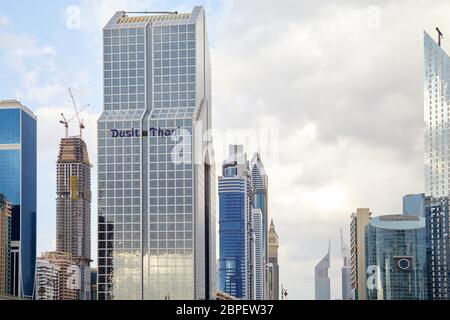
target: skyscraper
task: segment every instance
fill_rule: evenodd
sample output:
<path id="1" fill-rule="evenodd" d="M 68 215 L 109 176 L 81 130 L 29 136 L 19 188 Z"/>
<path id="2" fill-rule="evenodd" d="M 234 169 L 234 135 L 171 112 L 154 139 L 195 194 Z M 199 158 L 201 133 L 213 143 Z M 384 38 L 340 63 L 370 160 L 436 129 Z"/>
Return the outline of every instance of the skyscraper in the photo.
<path id="1" fill-rule="evenodd" d="M 3 194 L 0 194 L 0 295 L 4 295 L 9 293 L 10 277 L 11 276 L 10 272 L 11 268 L 10 261 L 10 252 L 11 230 L 11 203 L 7 200 Z"/>
<path id="2" fill-rule="evenodd" d="M 104 109 L 98 124 L 98 299 L 215 299 L 215 174 L 211 131 L 211 85 L 209 52 L 204 9 L 196 6 L 191 13 L 136 16 L 125 12 L 117 12 L 104 28 Z"/>
<path id="3" fill-rule="evenodd" d="M 279 271 L 278 256 L 279 238 L 277 233 L 272 218 L 270 225 L 268 236 L 268 289 L 269 296 L 268 297 L 269 300 L 279 300 L 280 291 L 279 284 Z"/>
<path id="4" fill-rule="evenodd" d="M 262 237 L 263 249 L 261 253 L 264 267 L 263 270 L 263 277 L 261 290 L 264 292 L 264 298 L 268 298 L 268 294 L 267 283 L 268 279 L 267 275 L 268 253 L 268 235 L 267 235 L 269 227 L 268 222 L 268 176 L 267 176 L 259 153 L 255 152 L 250 163 L 250 167 L 252 176 L 252 184 L 254 199 L 254 207 L 260 209 L 262 214 Z"/>
<path id="5" fill-rule="evenodd" d="M 427 300 L 425 225 L 425 218 L 416 216 L 400 215 L 386 215 L 371 219 L 365 229 L 366 245 L 366 255 L 367 287 L 366 292 L 368 300 Z"/>
<path id="6" fill-rule="evenodd" d="M 222 171 L 222 176 L 219 177 L 219 227 L 220 249 L 220 290 L 239 299 L 254 299 L 255 280 L 254 267 L 254 236 L 252 219 L 253 197 L 250 172 L 246 154 L 244 153 L 242 145 L 231 145 L 229 148 L 229 158 L 223 162 Z"/>
<path id="7" fill-rule="evenodd" d="M 448 264 L 450 260 L 450 212 L 448 208 L 450 181 L 447 176 L 450 175 L 450 159 L 448 155 L 449 142 L 447 133 L 449 129 L 450 107 L 450 91 L 449 87 L 450 77 L 450 56 L 441 48 L 440 43 L 436 43 L 431 36 L 424 32 L 424 112 L 425 134 L 425 188 L 426 192 L 425 207 L 427 252 L 428 274 L 428 293 L 429 299 L 450 299 L 450 273 Z"/>
<path id="8" fill-rule="evenodd" d="M 330 246 L 328 252 L 315 267 L 315 300 L 331 300 L 330 283 L 329 273 L 330 263 Z"/>
<path id="9" fill-rule="evenodd" d="M 449 237 L 450 223 L 449 218 L 450 214 L 449 207 L 450 204 L 449 197 L 425 197 L 426 238 L 428 285 L 428 299 L 437 300 L 450 300 L 450 244 Z"/>
<path id="10" fill-rule="evenodd" d="M 342 234 L 342 228 L 341 230 L 341 252 L 343 260 L 343 265 L 341 269 L 341 273 L 342 295 L 342 300 L 352 300 L 351 276 L 350 254 L 349 250 L 347 246 L 344 242 Z"/>
<path id="11" fill-rule="evenodd" d="M 70 253 L 79 268 L 80 284 L 79 292 L 77 298 L 83 300 L 90 300 L 90 290 L 91 234 L 91 212 L 90 208 L 91 202 L 91 178 L 90 174 L 91 168 L 86 143 L 79 137 L 62 138 L 61 140 L 57 162 L 56 205 L 57 234 L 56 241 L 56 251 Z"/>
<path id="12" fill-rule="evenodd" d="M 350 232 L 351 276 L 352 296 L 354 300 L 366 300 L 366 277 L 365 254 L 365 226 L 369 223 L 371 214 L 370 209 L 366 208 L 358 208 L 356 212 L 352 214 L 351 219 Z"/>
<path id="13" fill-rule="evenodd" d="M 263 258 L 264 245 L 262 237 L 263 230 L 262 215 L 261 209 L 255 207 L 252 211 L 252 223 L 254 235 L 254 256 L 255 290 L 255 300 L 264 300 L 265 296 L 264 283 L 265 279 L 264 275 L 265 271 L 265 266 Z"/>
<path id="14" fill-rule="evenodd" d="M 425 195 L 426 194 L 423 193 L 419 194 L 410 194 L 403 196 L 403 214 L 406 215 L 424 216 L 424 207 Z"/>
<path id="15" fill-rule="evenodd" d="M 11 280 L 10 294 L 26 298 L 32 298 L 34 290 L 34 284 L 36 253 L 36 126 L 36 118 L 32 111 L 17 101 L 0 101 L 0 193 L 4 194 L 11 203 L 12 207 L 11 246 Z"/>
<path id="16" fill-rule="evenodd" d="M 446 133 L 449 129 L 450 109 L 450 59 L 446 52 L 424 31 L 424 118 L 425 128 L 424 132 L 425 136 L 425 195 L 434 197 L 449 196 L 450 180 L 447 176 L 450 174 L 450 158 L 447 150 L 449 145 L 448 138 Z"/>

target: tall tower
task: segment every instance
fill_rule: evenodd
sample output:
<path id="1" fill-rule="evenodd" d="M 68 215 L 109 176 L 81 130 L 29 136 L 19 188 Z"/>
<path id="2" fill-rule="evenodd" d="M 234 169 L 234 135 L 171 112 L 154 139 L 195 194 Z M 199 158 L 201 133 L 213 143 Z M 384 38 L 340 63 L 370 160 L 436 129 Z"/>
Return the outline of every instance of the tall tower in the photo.
<path id="1" fill-rule="evenodd" d="M 253 154 L 254 155 L 250 163 L 250 167 L 252 176 L 252 183 L 254 198 L 254 207 L 260 209 L 262 214 L 262 234 L 261 234 L 263 250 L 261 251 L 264 268 L 263 271 L 263 278 L 261 282 L 261 289 L 264 293 L 264 297 L 268 298 L 267 282 L 268 280 L 267 274 L 268 252 L 268 235 L 267 235 L 269 227 L 268 222 L 268 175 L 267 177 L 259 152 Z"/>
<path id="2" fill-rule="evenodd" d="M 450 58 L 446 52 L 424 31 L 424 120 L 425 128 L 424 132 L 425 136 L 425 195 L 434 197 L 449 196 L 450 180 L 448 176 L 450 173 L 450 158 L 448 150 L 449 144 L 447 133 L 449 129 L 450 121 Z"/>
<path id="3" fill-rule="evenodd" d="M 330 261 L 330 247 L 329 245 L 328 252 L 315 267 L 315 300 L 330 300 L 331 296 L 330 291 L 330 279 L 329 275 Z"/>
<path id="4" fill-rule="evenodd" d="M 445 300 L 450 299 L 450 269 L 449 265 L 450 259 L 450 212 L 448 208 L 449 203 L 450 173 L 450 163 L 448 134 L 450 115 L 450 56 L 442 49 L 440 40 L 442 33 L 437 29 L 439 39 L 438 44 L 424 31 L 424 113 L 425 135 L 425 196 L 425 207 L 428 274 L 428 298 L 435 300 Z"/>
<path id="5" fill-rule="evenodd" d="M 269 292 L 268 300 L 279 300 L 280 295 L 279 280 L 279 271 L 278 256 L 279 238 L 274 225 L 273 220 L 271 220 L 270 226 L 268 234 L 268 273 L 267 271 L 268 277 L 268 294 Z"/>
<path id="6" fill-rule="evenodd" d="M 98 123 L 98 299 L 144 299 L 148 300 L 179 299 L 215 299 L 215 237 L 215 173 L 211 131 L 212 126 L 211 87 L 211 73 L 205 13 L 202 7 L 195 7 L 191 13 L 140 14 L 117 12 L 103 29 L 104 61 L 104 108 Z"/>
<path id="7" fill-rule="evenodd" d="M 342 233 L 342 228 L 341 230 L 341 252 L 343 260 L 343 265 L 341 269 L 342 291 L 342 300 L 352 300 L 351 275 L 350 256 L 350 253 L 348 247 L 344 242 L 343 236 Z"/>
<path id="8" fill-rule="evenodd" d="M 36 253 L 36 160 L 37 153 L 36 126 L 36 117 L 32 111 L 17 101 L 12 100 L 8 101 L 0 101 L 0 192 L 11 202 L 12 208 L 11 237 L 11 263 L 10 294 L 28 299 L 32 298 L 34 293 Z"/>
<path id="9" fill-rule="evenodd" d="M 265 293 L 265 279 L 264 275 L 265 271 L 265 266 L 263 258 L 264 256 L 263 252 L 264 246 L 262 237 L 263 229 L 262 218 L 262 214 L 261 209 L 255 207 L 252 211 L 252 226 L 254 234 L 254 262 L 255 296 L 255 300 L 263 300 L 266 298 Z"/>
<path id="10" fill-rule="evenodd" d="M 246 154 L 244 153 L 242 145 L 229 145 L 229 158 L 223 162 L 222 171 L 222 176 L 219 177 L 219 227 L 220 249 L 220 266 L 219 270 L 220 278 L 220 290 L 239 299 L 246 299 L 251 300 L 255 298 L 254 289 L 255 291 L 254 248 L 254 236 L 252 216 L 253 204 L 253 195 L 251 181 L 251 176 Z"/>
<path id="11" fill-rule="evenodd" d="M 90 300 L 90 290 L 91 234 L 91 166 L 88 155 L 87 147 L 84 141 L 79 137 L 70 137 L 61 139 L 57 163 L 57 175 L 56 191 L 57 195 L 56 204 L 56 221 L 57 225 L 56 230 L 57 235 L 56 240 L 56 251 L 61 252 L 70 253 L 73 259 L 79 268 L 80 284 L 78 299 L 85 300 Z"/>
<path id="12" fill-rule="evenodd" d="M 370 219 L 371 213 L 369 208 L 358 208 L 356 212 L 351 215 L 350 234 L 350 246 L 351 258 L 350 262 L 351 266 L 351 278 L 352 296 L 354 300 L 366 300 L 366 277 L 365 254 L 365 226 L 369 223 Z"/>

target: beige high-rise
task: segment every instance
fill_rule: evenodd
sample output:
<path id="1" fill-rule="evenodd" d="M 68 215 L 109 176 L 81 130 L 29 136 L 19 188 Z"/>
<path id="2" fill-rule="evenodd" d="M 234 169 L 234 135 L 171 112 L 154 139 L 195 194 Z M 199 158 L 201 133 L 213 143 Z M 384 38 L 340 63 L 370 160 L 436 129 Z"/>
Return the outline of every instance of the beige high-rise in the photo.
<path id="1" fill-rule="evenodd" d="M 271 220 L 268 236 L 268 281 L 269 300 L 279 300 L 280 291 L 279 290 L 279 273 L 278 256 L 279 238 L 274 225 L 273 220 Z"/>
<path id="2" fill-rule="evenodd" d="M 365 258 L 365 227 L 369 222 L 371 213 L 369 208 L 358 208 L 351 216 L 350 233 L 351 255 L 351 285 L 353 297 L 354 300 L 366 300 L 366 281 Z"/>
<path id="3" fill-rule="evenodd" d="M 37 258 L 36 285 L 36 300 L 73 300 L 77 299 L 79 283 L 78 268 L 70 253 L 62 252 L 46 252 Z"/>

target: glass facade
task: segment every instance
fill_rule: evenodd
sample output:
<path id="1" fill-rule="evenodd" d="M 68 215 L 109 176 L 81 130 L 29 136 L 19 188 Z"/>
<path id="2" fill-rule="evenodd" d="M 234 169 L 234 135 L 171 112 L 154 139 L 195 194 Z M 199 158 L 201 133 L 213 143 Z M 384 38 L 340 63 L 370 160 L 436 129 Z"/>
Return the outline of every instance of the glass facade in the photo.
<path id="1" fill-rule="evenodd" d="M 10 293 L 27 298 L 32 298 L 34 290 L 34 283 L 36 252 L 36 118 L 30 110 L 15 101 L 0 101 L 0 193 L 4 194 L 12 204 L 12 229 L 11 240 L 15 243 L 12 251 L 11 268 L 12 272 Z"/>
<path id="2" fill-rule="evenodd" d="M 215 267 L 214 162 L 210 136 L 203 134 L 211 128 L 210 67 L 203 8 L 197 7 L 189 14 L 163 15 L 137 17 L 118 12 L 104 29 L 104 110 L 98 122 L 98 191 L 98 299 L 209 299 L 215 296 Z"/>
<path id="3" fill-rule="evenodd" d="M 421 193 L 422 194 L 410 194 L 403 196 L 403 214 L 406 215 L 420 216 L 424 217 L 424 208 L 425 194 Z"/>
<path id="4" fill-rule="evenodd" d="M 427 251 L 428 290 L 428 298 L 434 300 L 450 300 L 450 251 L 449 232 L 450 228 L 449 213 L 449 197 L 426 197 L 425 202 L 426 233 Z"/>
<path id="5" fill-rule="evenodd" d="M 425 145 L 425 194 L 431 196 L 437 197 L 442 196 L 449 196 L 450 180 L 450 161 L 449 144 L 450 94 L 449 83 L 450 85 L 450 58 L 444 50 L 425 32 L 424 35 L 424 103 Z"/>
<path id="6" fill-rule="evenodd" d="M 330 300 L 331 296 L 329 271 L 330 265 L 330 247 L 328 252 L 320 261 L 315 267 L 315 300 Z"/>
<path id="7" fill-rule="evenodd" d="M 373 217 L 365 228 L 366 277 L 366 299 L 371 300 L 427 300 L 427 287 L 425 227 L 425 218 L 416 216 L 396 215 L 388 215 L 374 218 Z"/>
<path id="8" fill-rule="evenodd" d="M 220 284 L 220 290 L 239 299 L 254 299 L 255 295 L 254 252 L 254 238 L 252 217 L 253 197 L 250 172 L 245 153 L 244 155 L 242 146 L 230 146 L 230 153 L 229 158 L 224 162 L 223 167 L 222 175 L 219 179 L 219 227 L 220 249 L 220 266 L 219 270 Z"/>

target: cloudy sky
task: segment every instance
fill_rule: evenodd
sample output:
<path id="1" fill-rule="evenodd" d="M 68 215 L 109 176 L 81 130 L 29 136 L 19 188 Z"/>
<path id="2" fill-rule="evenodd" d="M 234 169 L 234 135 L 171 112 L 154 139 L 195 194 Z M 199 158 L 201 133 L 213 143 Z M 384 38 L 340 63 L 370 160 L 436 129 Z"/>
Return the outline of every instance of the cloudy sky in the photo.
<path id="1" fill-rule="evenodd" d="M 281 0 L 276 3 L 268 0 L 217 0 L 201 1 L 112 0 L 34 1 L 2 2 L 0 14 L 0 99 L 19 99 L 38 115 L 38 252 L 53 249 L 55 236 L 55 166 L 58 141 L 65 131 L 58 122 L 60 111 L 72 116 L 67 87 L 72 87 L 79 105 L 91 104 L 81 113 L 87 124 L 85 134 L 93 167 L 94 200 L 96 196 L 96 121 L 102 109 L 102 82 L 101 29 L 114 12 L 121 10 L 176 10 L 189 13 L 194 5 L 206 6 L 213 71 L 213 116 L 217 137 L 215 145 L 218 164 L 224 159 L 227 141 L 221 138 L 225 132 L 240 132 L 249 154 L 260 149 L 270 181 L 270 216 L 274 219 L 280 238 L 280 259 L 281 281 L 288 290 L 290 299 L 312 299 L 314 295 L 314 266 L 326 252 L 330 237 L 332 256 L 332 298 L 341 298 L 340 267 L 340 227 L 348 241 L 350 215 L 358 207 L 370 207 L 375 215 L 401 212 L 401 198 L 403 194 L 423 192 L 423 104 L 422 91 L 423 31 L 427 30 L 434 38 L 436 25 L 450 35 L 450 2 L 443 0 L 428 1 L 410 0 L 326 0 Z M 450 43 L 444 38 L 443 47 L 450 49 Z M 70 134 L 78 133 L 74 123 Z M 252 138 L 255 132 L 263 144 Z M 93 202 L 94 231 L 96 206 Z M 271 133 L 270 143 L 263 137 Z"/>

